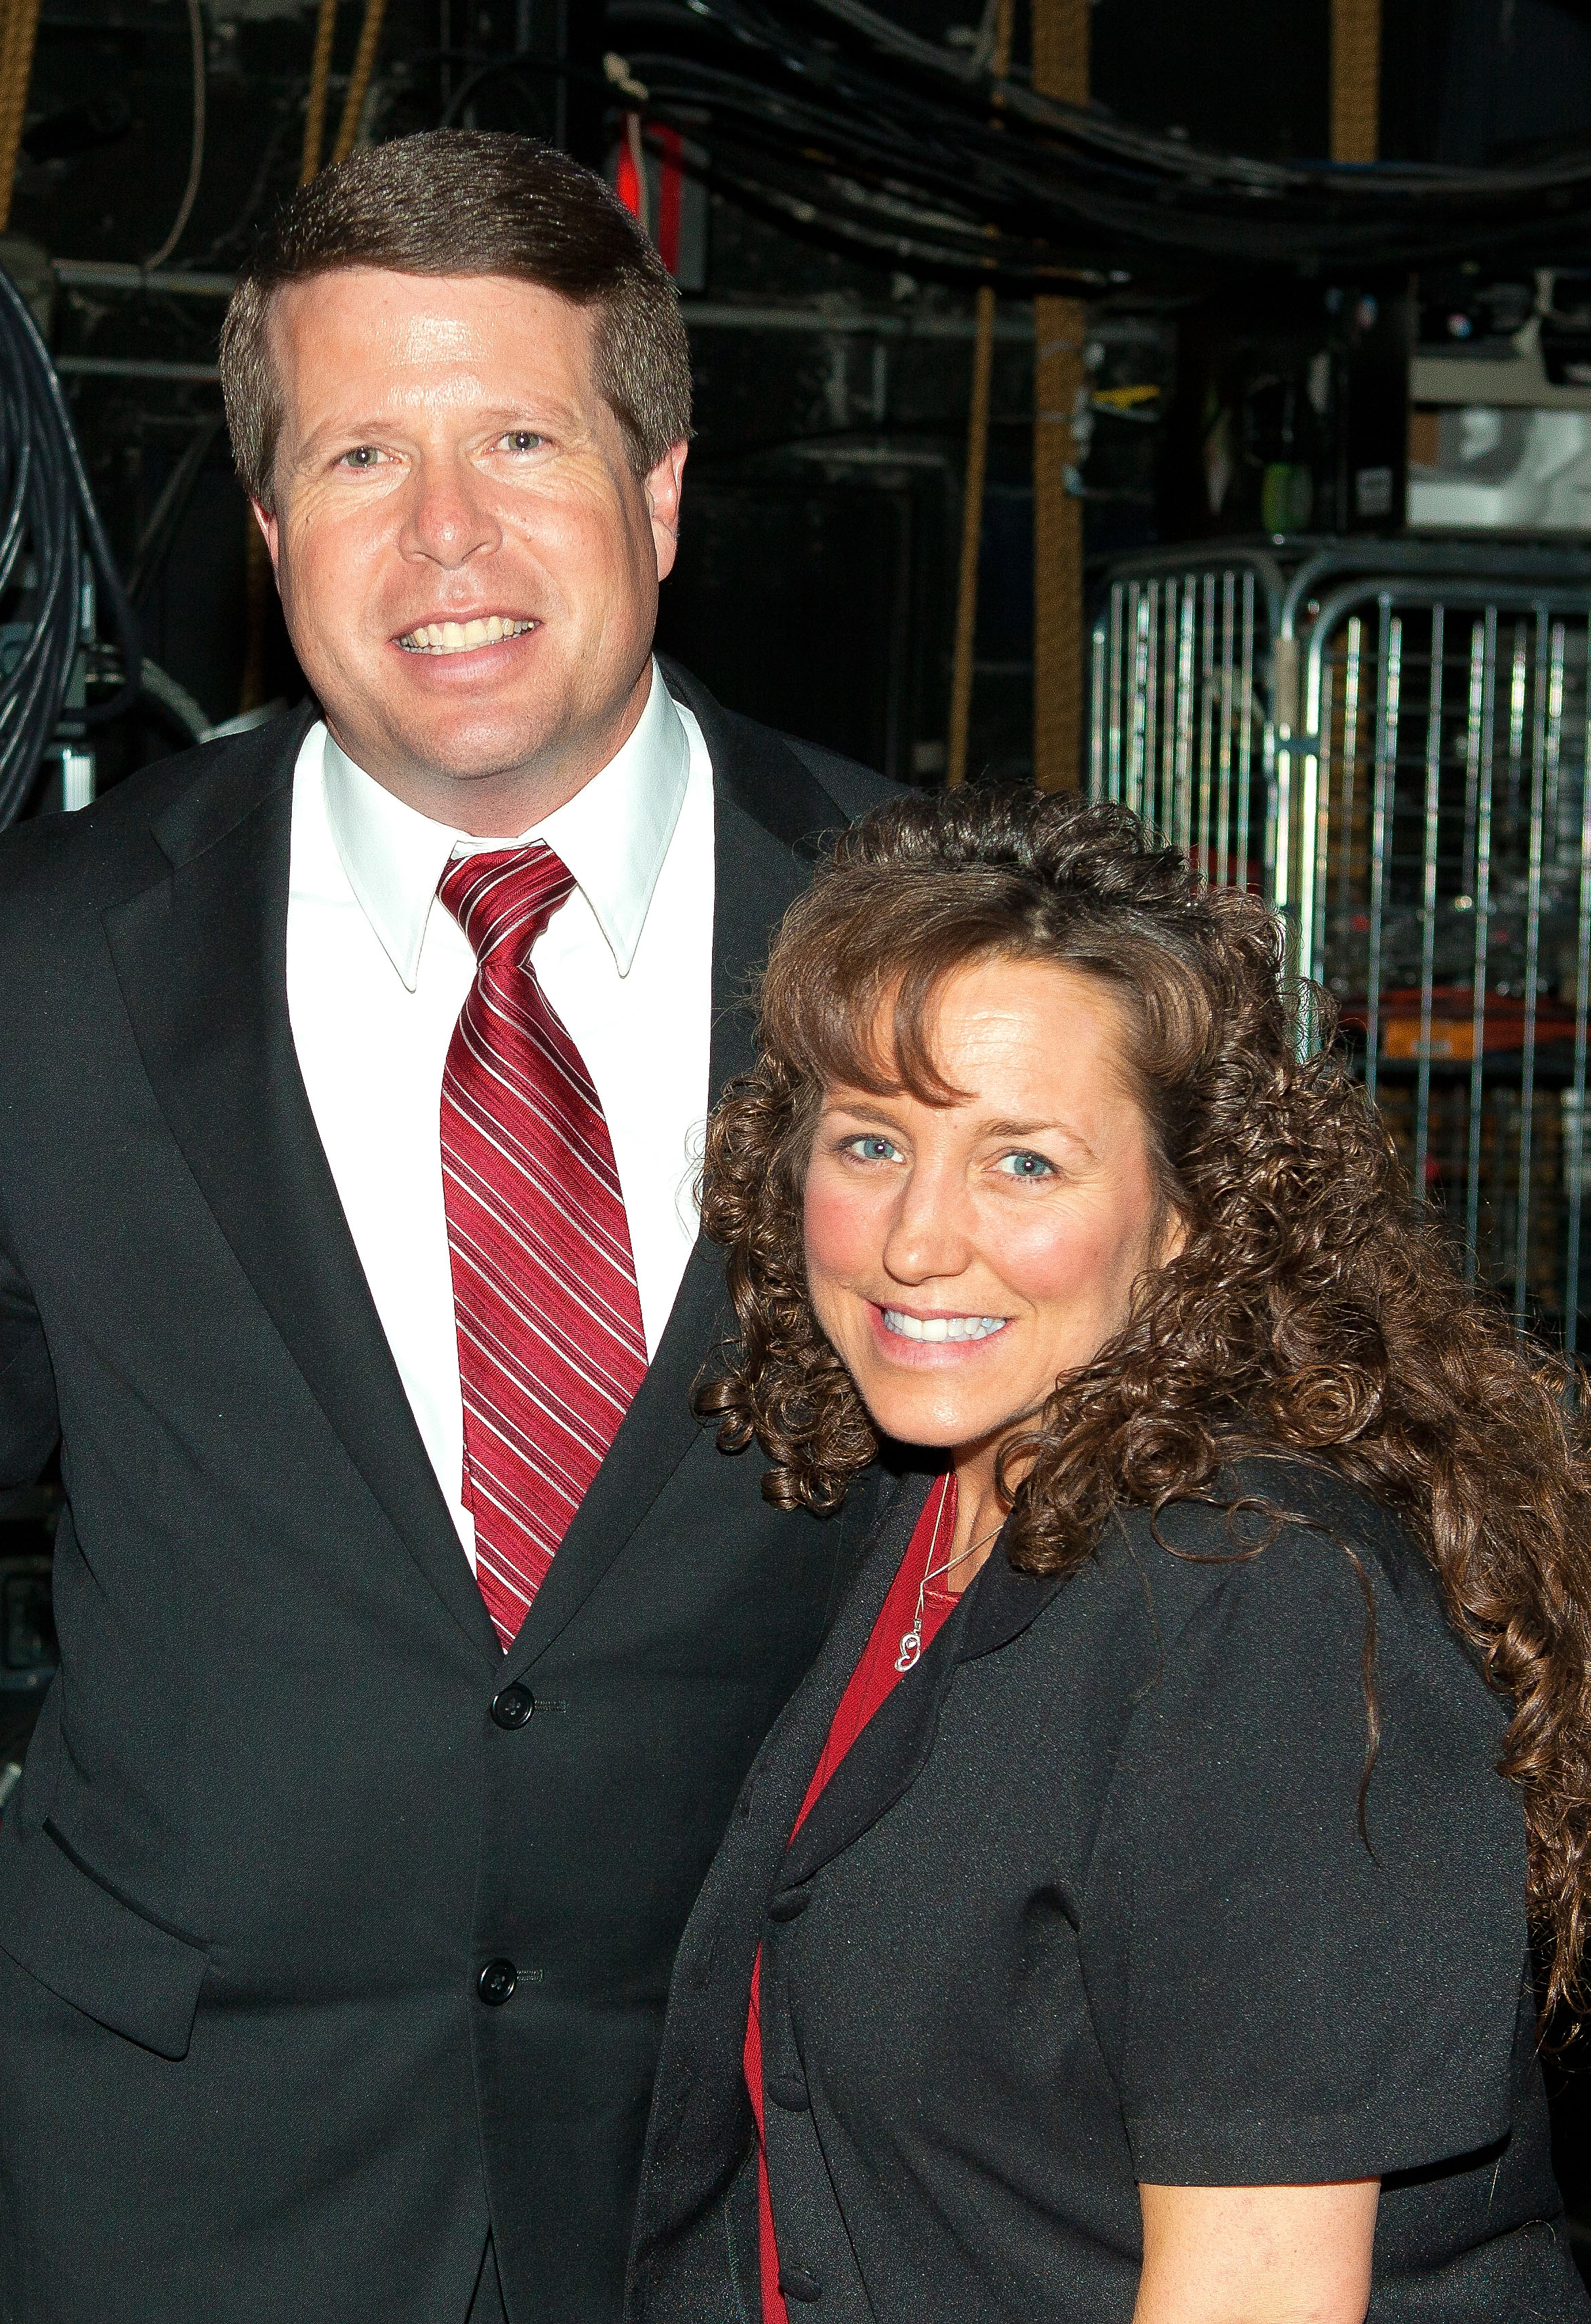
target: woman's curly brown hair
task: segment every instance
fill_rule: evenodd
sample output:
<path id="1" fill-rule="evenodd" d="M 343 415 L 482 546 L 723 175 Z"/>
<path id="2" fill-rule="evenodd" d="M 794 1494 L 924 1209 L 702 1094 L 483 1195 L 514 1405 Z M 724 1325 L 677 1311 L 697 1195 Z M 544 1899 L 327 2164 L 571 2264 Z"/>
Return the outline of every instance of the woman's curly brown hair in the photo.
<path id="1" fill-rule="evenodd" d="M 824 1089 L 836 1084 L 949 1100 L 931 1053 L 931 1007 L 948 973 L 986 957 L 1050 960 L 1105 982 L 1115 997 L 1163 1190 L 1186 1231 L 1180 1253 L 1141 1279 L 1129 1323 L 1082 1372 L 1065 1377 L 1013 1453 L 1023 1468 L 1007 1536 L 1013 1563 L 1032 1572 L 1067 1572 L 1088 1556 L 1111 1508 L 1207 1496 L 1219 1471 L 1242 1453 L 1281 1448 L 1331 1466 L 1397 1513 L 1436 1569 L 1452 1622 L 1513 1711 L 1501 1768 L 1523 1795 L 1532 1917 L 1551 1952 L 1548 2003 L 1575 1999 L 1591 1887 L 1591 1519 L 1577 1372 L 1517 1344 L 1500 1313 L 1465 1286 L 1444 1234 L 1415 1212 L 1403 1168 L 1370 1102 L 1329 1047 L 1300 1061 L 1291 1032 L 1277 923 L 1253 896 L 1206 890 L 1177 851 L 1152 846 L 1127 811 L 1014 793 L 965 791 L 880 809 L 846 834 L 784 923 L 763 984 L 759 1064 L 726 1098 L 708 1127 L 703 1223 L 726 1249 L 740 1342 L 698 1397 L 727 1451 L 759 1442 L 772 1462 L 763 1489 L 776 1505 L 830 1510 L 878 1449 L 866 1408 L 816 1320 L 806 1291 L 801 1232 L 803 1184 Z"/>

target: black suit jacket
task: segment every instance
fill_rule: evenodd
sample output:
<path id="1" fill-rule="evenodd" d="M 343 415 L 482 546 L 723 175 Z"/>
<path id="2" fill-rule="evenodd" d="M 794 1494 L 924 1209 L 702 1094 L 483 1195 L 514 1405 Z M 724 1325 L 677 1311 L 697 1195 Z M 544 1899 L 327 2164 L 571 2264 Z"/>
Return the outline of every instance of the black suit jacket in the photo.
<path id="1" fill-rule="evenodd" d="M 512 2324 L 613 2324 L 669 1974 L 676 1942 L 747 1765 L 822 1637 L 860 1525 L 776 1515 L 760 1499 L 761 1461 L 722 1457 L 689 1407 L 691 1385 L 720 1328 L 722 1265 L 699 1246 L 648 1376 L 511 1652 L 500 1654 L 383 1338 L 296 1066 L 284 983 L 291 775 L 311 709 L 151 770 L 81 814 L 24 826 L 0 846 L 0 1486 L 31 1479 L 60 1442 L 66 1495 L 54 1581 L 62 1663 L 0 1834 L 0 2319 L 36 2324 L 462 2324 L 489 2223 Z M 751 1056 L 745 991 L 775 922 L 810 874 L 810 840 L 888 795 L 880 778 L 726 714 L 680 671 L 669 676 L 705 730 L 717 789 L 714 1090 Z M 493 1697 L 516 1681 L 535 1698 L 528 1721 L 495 1724 Z M 512 2000 L 486 2006 L 476 1979 L 493 1960 L 518 1969 Z"/>

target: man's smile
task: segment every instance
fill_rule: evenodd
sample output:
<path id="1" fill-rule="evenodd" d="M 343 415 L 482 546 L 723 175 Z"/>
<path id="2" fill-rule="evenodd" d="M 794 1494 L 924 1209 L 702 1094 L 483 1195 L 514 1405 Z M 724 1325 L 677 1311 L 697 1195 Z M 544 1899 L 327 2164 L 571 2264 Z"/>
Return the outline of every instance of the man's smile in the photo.
<path id="1" fill-rule="evenodd" d="M 533 619 L 494 613 L 482 617 L 473 617 L 464 621 L 446 620 L 423 623 L 399 636 L 396 641 L 406 651 L 443 655 L 472 650 L 524 634 L 539 625 Z"/>

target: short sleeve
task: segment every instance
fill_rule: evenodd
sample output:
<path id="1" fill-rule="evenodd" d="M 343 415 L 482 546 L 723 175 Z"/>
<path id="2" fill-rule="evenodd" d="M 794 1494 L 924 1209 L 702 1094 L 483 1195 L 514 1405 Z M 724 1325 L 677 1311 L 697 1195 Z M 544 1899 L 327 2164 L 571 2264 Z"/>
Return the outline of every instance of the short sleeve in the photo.
<path id="1" fill-rule="evenodd" d="M 1495 1772 L 1508 1716 L 1447 1626 L 1424 1563 L 1388 1566 L 1357 1545 L 1376 1605 L 1375 1690 L 1383 1733 L 1360 1831 L 1358 1801 L 1366 1748 L 1365 1598 L 1342 1538 L 1292 1526 L 1251 1563 L 1224 1566 L 1137 1707 L 1113 1781 L 1084 1898 L 1082 1962 L 1096 2032 L 1118 2088 L 1138 2180 L 1159 2184 L 1267 2184 L 1381 2176 L 1477 2151 L 1509 2130 L 1513 2051 L 1526 1955 L 1523 1814 L 1514 1789 Z"/>

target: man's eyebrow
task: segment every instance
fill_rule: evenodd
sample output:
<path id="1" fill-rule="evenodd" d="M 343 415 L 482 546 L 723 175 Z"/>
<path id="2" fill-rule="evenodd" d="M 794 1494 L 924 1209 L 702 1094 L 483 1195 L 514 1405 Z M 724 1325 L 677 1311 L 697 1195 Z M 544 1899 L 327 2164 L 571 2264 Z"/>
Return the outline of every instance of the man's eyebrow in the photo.
<path id="1" fill-rule="evenodd" d="M 485 424 L 522 425 L 533 422 L 538 415 L 547 420 L 566 420 L 569 416 L 568 409 L 555 398 L 543 401 L 539 399 L 501 407 L 487 407 L 478 415 Z"/>

